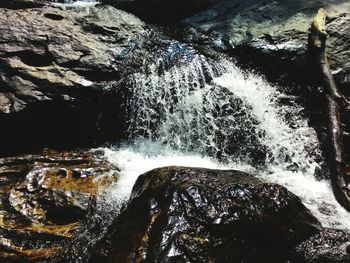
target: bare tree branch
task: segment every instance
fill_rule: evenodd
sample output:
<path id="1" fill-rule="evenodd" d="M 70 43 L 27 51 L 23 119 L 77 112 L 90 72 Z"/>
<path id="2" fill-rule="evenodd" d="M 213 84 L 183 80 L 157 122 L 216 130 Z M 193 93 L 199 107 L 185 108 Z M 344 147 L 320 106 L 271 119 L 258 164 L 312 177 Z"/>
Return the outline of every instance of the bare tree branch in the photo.
<path id="1" fill-rule="evenodd" d="M 325 10 L 321 8 L 313 20 L 311 27 L 309 38 L 309 51 L 318 66 L 322 82 L 326 92 L 326 107 L 328 123 L 327 122 L 328 134 L 328 157 L 330 169 L 332 186 L 334 194 L 338 202 L 350 212 L 349 181 L 347 177 L 343 138 L 345 133 L 343 130 L 341 122 L 341 111 L 342 107 L 348 108 L 349 103 L 339 91 L 329 66 L 326 51 L 326 40 L 328 35 L 325 29 L 325 25 L 327 14 Z"/>

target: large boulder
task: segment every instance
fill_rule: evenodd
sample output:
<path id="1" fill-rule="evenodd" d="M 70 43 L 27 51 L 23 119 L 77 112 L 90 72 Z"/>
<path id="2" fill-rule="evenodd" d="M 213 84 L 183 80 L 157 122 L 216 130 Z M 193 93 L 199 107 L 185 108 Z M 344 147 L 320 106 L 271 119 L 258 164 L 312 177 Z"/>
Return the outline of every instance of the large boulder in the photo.
<path id="1" fill-rule="evenodd" d="M 106 2 L 133 13 L 148 21 L 164 25 L 171 23 L 185 28 L 185 34 L 179 37 L 191 43 L 196 43 L 200 46 L 207 45 L 226 52 L 236 57 L 242 65 L 261 70 L 276 81 L 285 82 L 296 81 L 305 83 L 305 79 L 310 79 L 310 72 L 305 72 L 308 31 L 313 17 L 322 6 L 327 10 L 329 18 L 327 29 L 330 37 L 328 43 L 331 67 L 337 81 L 346 92 L 350 95 L 349 89 L 350 85 L 350 58 L 348 53 L 349 45 L 349 35 L 347 31 L 349 27 L 350 5 L 348 1 L 304 1 L 300 0 L 274 1 L 252 0 L 247 1 L 233 0 L 194 0 L 181 2 L 168 0 L 103 0 Z"/>
<path id="2" fill-rule="evenodd" d="M 85 227 L 85 222 L 96 213 L 96 200 L 101 191 L 117 180 L 118 176 L 118 169 L 95 154 L 74 152 L 55 152 L 47 150 L 40 155 L 29 155 L 10 158 L 0 159 L 0 262 L 33 262 L 52 258 L 62 253 L 75 242 L 79 233 Z M 89 225 L 90 231 L 93 226 Z"/>
<path id="3" fill-rule="evenodd" d="M 281 262 L 295 245 L 318 232 L 321 227 L 317 220 L 301 202 L 299 198 L 280 185 L 264 183 L 251 175 L 242 172 L 231 170 L 215 170 L 200 168 L 176 167 L 165 167 L 153 170 L 140 176 L 134 186 L 130 200 L 115 223 L 110 229 L 110 234 L 95 252 L 90 262 L 97 260 L 109 262 L 209 262 Z"/>
<path id="4" fill-rule="evenodd" d="M 77 12 L 73 10 L 62 10 L 48 7 L 40 9 L 0 9 L 0 96 L 0 121 L 2 129 L 2 135 L 0 139 L 1 149 L 0 155 L 39 149 L 46 146 L 57 147 L 76 145 L 83 142 L 104 137 L 117 137 L 121 135 L 123 128 L 120 109 L 120 94 L 116 91 L 108 90 L 108 83 L 113 80 L 118 81 L 124 68 L 118 60 L 118 55 L 122 61 L 122 55 L 130 49 L 130 43 L 139 36 L 144 29 L 144 23 L 135 17 L 111 7 L 90 8 L 90 12 Z"/>

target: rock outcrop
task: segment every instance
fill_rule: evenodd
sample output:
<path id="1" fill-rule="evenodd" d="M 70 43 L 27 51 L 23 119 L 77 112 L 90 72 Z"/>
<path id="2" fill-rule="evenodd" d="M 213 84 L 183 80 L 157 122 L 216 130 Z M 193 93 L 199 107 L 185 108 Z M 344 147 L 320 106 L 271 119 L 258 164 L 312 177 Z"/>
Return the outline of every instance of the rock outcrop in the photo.
<path id="1" fill-rule="evenodd" d="M 297 197 L 282 186 L 264 183 L 249 174 L 232 170 L 213 170 L 201 168 L 173 167 L 165 167 L 150 171 L 140 176 L 134 186 L 130 200 L 111 230 L 108 242 L 101 244 L 102 253 L 96 253 L 92 261 L 97 259 L 108 262 L 220 262 L 281 262 L 292 248 L 296 245 L 319 231 L 321 227 L 316 218 L 314 218 Z"/>
<path id="2" fill-rule="evenodd" d="M 0 159 L 0 242 L 0 262 L 17 262 L 36 261 L 51 258 L 65 251 L 71 244 L 83 225 L 87 215 L 92 216 L 96 207 L 96 199 L 99 192 L 106 188 L 118 179 L 118 169 L 95 154 L 74 152 L 55 152 L 47 150 L 41 155 L 29 155 Z"/>
<path id="3" fill-rule="evenodd" d="M 89 12 L 64 11 L 57 8 L 48 7 L 39 9 L 0 9 L 0 78 L 0 121 L 2 129 L 2 135 L 0 139 L 1 149 L 0 155 L 39 149 L 46 146 L 63 147 L 97 139 L 104 137 L 117 137 L 121 135 L 123 123 L 121 110 L 118 106 L 121 102 L 116 90 L 112 91 L 108 90 L 108 83 L 113 80 L 118 81 L 120 77 L 120 72 L 125 71 L 124 66 L 119 65 L 118 59 L 131 48 L 130 44 L 144 29 L 144 23 L 133 16 L 110 7 L 90 8 Z"/>

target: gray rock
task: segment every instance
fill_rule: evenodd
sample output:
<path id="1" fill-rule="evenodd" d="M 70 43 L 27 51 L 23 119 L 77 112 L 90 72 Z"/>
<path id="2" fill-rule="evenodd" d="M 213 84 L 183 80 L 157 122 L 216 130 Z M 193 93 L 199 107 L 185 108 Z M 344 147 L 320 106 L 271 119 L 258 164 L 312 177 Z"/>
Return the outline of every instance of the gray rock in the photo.
<path id="1" fill-rule="evenodd" d="M 191 44 L 197 44 L 201 48 L 206 45 L 225 52 L 235 56 L 242 65 L 261 70 L 267 75 L 272 75 L 271 80 L 281 82 L 287 78 L 289 83 L 292 81 L 303 82 L 310 73 L 304 75 L 306 58 L 308 32 L 313 17 L 322 6 L 327 10 L 329 17 L 327 29 L 329 31 L 328 52 L 331 63 L 331 68 L 335 75 L 336 81 L 347 94 L 350 88 L 349 65 L 350 57 L 348 50 L 350 4 L 348 1 L 320 0 L 315 1 L 311 0 L 304 1 L 300 0 L 275 1 L 251 0 L 246 1 L 234 0 L 221 0 L 217 1 L 209 0 L 174 1 L 166 0 L 105 0 L 103 1 L 133 13 L 148 21 L 164 25 L 172 24 L 178 27 L 181 23 L 185 29 L 185 33 L 178 36 Z M 261 60 L 269 60 L 268 64 Z"/>
<path id="2" fill-rule="evenodd" d="M 0 77 L 6 89 L 11 92 L 1 94 L 1 104 L 0 111 L 7 113 L 23 110 L 28 103 L 40 100 L 52 100 L 56 95 L 65 100 L 75 100 L 69 89 L 89 89 L 101 80 L 118 79 L 118 74 L 120 70 L 114 63 L 116 55 L 120 53 L 127 47 L 130 40 L 137 37 L 143 29 L 144 24 L 134 16 L 110 7 L 102 8 L 92 8 L 89 13 L 77 13 L 73 11 L 63 11 L 55 8 L 15 10 L 0 9 L 1 24 L 0 28 L 2 44 L 0 48 Z M 67 91 L 57 90 L 65 87 Z"/>
<path id="3" fill-rule="evenodd" d="M 120 95 L 111 96 L 107 88 L 113 82 L 119 81 L 122 74 L 132 70 L 139 70 L 144 58 L 140 56 L 136 56 L 130 59 L 136 67 L 126 67 L 126 56 L 130 55 L 131 42 L 140 42 L 140 36 L 144 31 L 144 23 L 134 16 L 114 8 L 107 7 L 91 7 L 87 10 L 63 10 L 59 8 L 47 7 L 35 9 L 0 9 L 0 121 L 3 135 L 0 140 L 2 147 L 0 155 L 18 151 L 22 152 L 48 146 L 54 147 L 65 146 L 103 137 L 115 137 L 120 135 L 123 124 L 119 113 Z M 147 50 L 139 48 L 139 52 L 151 54 Z"/>
<path id="4" fill-rule="evenodd" d="M 329 38 L 327 42 L 329 58 L 330 66 L 338 82 L 345 88 L 347 88 L 342 91 L 348 96 L 350 96 L 350 10 L 348 10 L 348 13 L 341 15 L 337 17 L 327 25 L 327 31 L 329 35 Z"/>

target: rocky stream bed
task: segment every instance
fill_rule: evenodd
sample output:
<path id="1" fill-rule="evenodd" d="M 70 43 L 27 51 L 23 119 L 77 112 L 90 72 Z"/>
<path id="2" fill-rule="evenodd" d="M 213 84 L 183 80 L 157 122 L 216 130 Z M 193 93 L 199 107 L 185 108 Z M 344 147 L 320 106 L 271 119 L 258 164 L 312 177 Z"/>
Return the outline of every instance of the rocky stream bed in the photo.
<path id="1" fill-rule="evenodd" d="M 342 132 L 344 194 L 349 194 L 350 132 L 349 106 L 342 102 L 350 100 L 350 1 L 320 1 L 156 0 L 51 1 L 37 0 L 2 0 L 0 7 L 0 262 L 73 262 L 115 262 L 177 263 L 182 262 L 210 263 L 253 262 L 350 262 L 350 215 L 334 198 L 331 184 L 333 155 L 328 126 L 327 89 L 310 53 L 309 38 L 311 21 L 321 7 L 326 9 L 327 53 L 331 73 L 342 96 L 337 116 Z"/>

